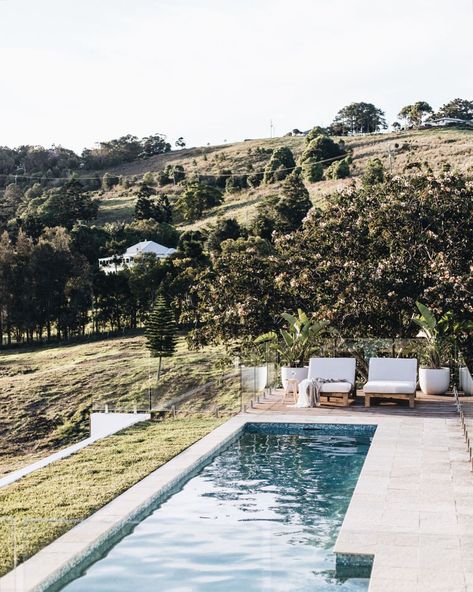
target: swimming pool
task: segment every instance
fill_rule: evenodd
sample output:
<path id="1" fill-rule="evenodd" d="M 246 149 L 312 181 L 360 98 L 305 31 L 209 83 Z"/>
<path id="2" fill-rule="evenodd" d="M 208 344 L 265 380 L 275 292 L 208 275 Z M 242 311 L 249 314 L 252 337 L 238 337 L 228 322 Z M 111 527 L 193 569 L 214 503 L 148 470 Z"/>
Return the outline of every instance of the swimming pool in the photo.
<path id="1" fill-rule="evenodd" d="M 340 579 L 335 572 L 335 557 L 331 551 L 358 477 L 374 431 L 372 426 L 279 424 L 249 424 L 238 439 L 158 507 L 81 576 L 63 588 L 67 592 L 192 591 L 318 591 L 362 592 L 368 589 L 368 579 Z"/>

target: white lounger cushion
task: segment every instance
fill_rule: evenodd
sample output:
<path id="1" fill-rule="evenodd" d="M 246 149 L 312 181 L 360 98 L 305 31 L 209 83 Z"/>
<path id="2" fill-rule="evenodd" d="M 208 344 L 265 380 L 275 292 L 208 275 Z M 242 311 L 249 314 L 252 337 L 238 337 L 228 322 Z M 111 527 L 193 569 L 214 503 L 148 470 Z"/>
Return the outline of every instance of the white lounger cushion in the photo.
<path id="1" fill-rule="evenodd" d="M 416 383 L 408 381 L 380 381 L 370 381 L 365 384 L 363 388 L 364 393 L 370 394 L 368 393 L 403 394 L 410 394 L 416 392 Z"/>
<path id="2" fill-rule="evenodd" d="M 329 383 L 322 383 L 320 391 L 322 393 L 349 393 L 352 388 L 352 383 L 348 382 L 333 382 Z"/>
<path id="3" fill-rule="evenodd" d="M 344 380 L 350 383 L 350 388 L 339 391 L 331 390 L 325 392 L 344 392 L 351 389 L 355 382 L 356 361 L 355 358 L 311 358 L 309 364 L 308 379 L 313 380 L 317 378 L 337 380 Z M 329 383 L 324 383 L 322 391 L 331 385 Z M 344 383 L 332 383 L 335 384 L 346 384 Z"/>
<path id="4" fill-rule="evenodd" d="M 405 382 L 416 383 L 417 377 L 417 360 L 414 358 L 371 358 L 369 362 L 369 368 L 368 383 L 375 381 L 384 381 Z"/>

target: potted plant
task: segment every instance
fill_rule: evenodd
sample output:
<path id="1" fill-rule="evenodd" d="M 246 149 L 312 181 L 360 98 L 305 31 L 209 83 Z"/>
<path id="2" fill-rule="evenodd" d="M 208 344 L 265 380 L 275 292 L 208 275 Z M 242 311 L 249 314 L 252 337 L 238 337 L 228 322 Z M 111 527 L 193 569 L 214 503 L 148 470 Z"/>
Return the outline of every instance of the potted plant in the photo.
<path id="1" fill-rule="evenodd" d="M 426 340 L 425 363 L 419 368 L 419 382 L 422 392 L 427 395 L 435 395 L 444 394 L 448 389 L 450 382 L 450 370 L 446 363 L 452 350 L 452 341 L 453 337 L 450 332 L 451 324 L 451 313 L 447 313 L 439 319 L 422 303 L 416 302 L 420 315 L 413 318 L 414 322 L 420 327 L 423 336 Z"/>
<path id="2" fill-rule="evenodd" d="M 287 382 L 291 377 L 300 382 L 308 377 L 308 367 L 304 366 L 316 341 L 326 330 L 328 325 L 327 321 L 318 321 L 311 318 L 302 310 L 298 309 L 297 316 L 286 313 L 280 315 L 286 322 L 286 326 L 279 329 L 279 334 L 273 331 L 263 334 L 255 340 L 256 345 L 266 343 L 277 352 L 281 365 L 281 377 L 283 388 L 287 390 Z"/>
<path id="3" fill-rule="evenodd" d="M 249 390 L 257 392 L 264 390 L 268 384 L 268 362 L 267 345 L 263 344 L 258 344 L 244 340 L 239 343 L 238 352 L 240 358 L 242 362 L 240 371 L 241 375 L 242 385 L 245 390 Z"/>

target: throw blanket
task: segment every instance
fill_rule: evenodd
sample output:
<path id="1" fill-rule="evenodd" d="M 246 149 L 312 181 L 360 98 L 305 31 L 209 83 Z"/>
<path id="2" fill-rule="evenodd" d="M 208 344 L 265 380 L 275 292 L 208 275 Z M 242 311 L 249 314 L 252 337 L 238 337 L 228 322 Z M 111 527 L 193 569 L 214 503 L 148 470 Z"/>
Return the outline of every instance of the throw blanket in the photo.
<path id="1" fill-rule="evenodd" d="M 299 408 L 320 406 L 320 394 L 323 384 L 327 383 L 342 382 L 350 382 L 345 379 L 326 379 L 318 377 L 314 379 L 304 379 L 299 385 L 299 395 L 297 403 L 292 407 L 297 407 Z"/>

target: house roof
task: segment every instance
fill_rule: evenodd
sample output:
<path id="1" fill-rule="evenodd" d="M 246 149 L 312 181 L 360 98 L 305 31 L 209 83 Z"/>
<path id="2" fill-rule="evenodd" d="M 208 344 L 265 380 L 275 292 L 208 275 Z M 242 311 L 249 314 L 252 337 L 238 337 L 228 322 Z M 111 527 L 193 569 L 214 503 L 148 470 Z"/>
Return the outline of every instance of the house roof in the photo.
<path id="1" fill-rule="evenodd" d="M 154 254 L 158 256 L 166 256 L 171 254 L 175 252 L 176 249 L 168 248 L 153 241 L 142 241 L 130 247 L 126 250 L 125 255 L 134 256 L 138 254 L 145 253 L 150 253 Z"/>

